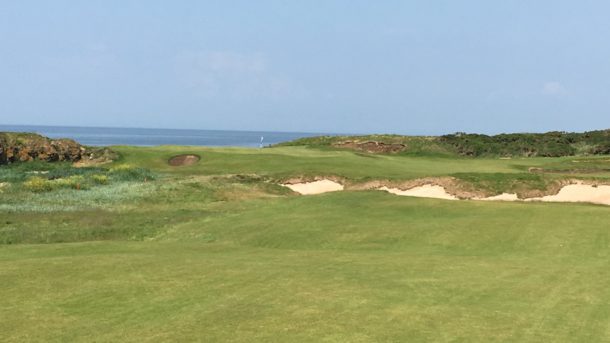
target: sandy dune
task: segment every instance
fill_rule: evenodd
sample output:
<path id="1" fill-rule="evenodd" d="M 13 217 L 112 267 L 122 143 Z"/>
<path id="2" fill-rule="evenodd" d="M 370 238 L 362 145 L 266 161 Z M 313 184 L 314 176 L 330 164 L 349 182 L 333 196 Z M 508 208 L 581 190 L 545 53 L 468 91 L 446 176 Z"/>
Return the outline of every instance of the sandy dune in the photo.
<path id="1" fill-rule="evenodd" d="M 407 190 L 403 190 L 396 188 L 381 187 L 379 190 L 383 190 L 396 195 L 405 196 L 422 197 L 444 199 L 449 200 L 458 200 L 458 198 L 446 192 L 445 188 L 441 186 L 427 184 L 422 186 L 415 187 Z"/>
<path id="2" fill-rule="evenodd" d="M 340 191 L 344 189 L 344 186 L 336 182 L 329 180 L 326 179 L 322 180 L 304 183 L 288 184 L 283 184 L 283 186 L 287 187 L 298 193 L 305 195 L 309 195 L 318 194 L 329 192 Z"/>

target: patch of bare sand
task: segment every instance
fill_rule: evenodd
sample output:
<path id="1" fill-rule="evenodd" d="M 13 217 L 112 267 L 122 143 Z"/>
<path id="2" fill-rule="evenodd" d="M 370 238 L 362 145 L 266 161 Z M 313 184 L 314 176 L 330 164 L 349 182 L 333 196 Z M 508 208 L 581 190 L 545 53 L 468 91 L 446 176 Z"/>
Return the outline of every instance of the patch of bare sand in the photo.
<path id="1" fill-rule="evenodd" d="M 489 197 L 479 198 L 476 197 L 471 199 L 475 200 L 490 201 L 518 201 L 519 199 L 516 193 L 503 193 L 498 195 Z"/>
<path id="2" fill-rule="evenodd" d="M 564 180 L 543 191 L 535 190 L 518 193 L 504 193 L 492 196 L 485 196 L 483 192 L 474 190 L 464 187 L 453 179 L 449 178 L 430 178 L 414 180 L 398 183 L 385 180 L 376 180 L 363 183 L 353 183 L 333 177 L 308 181 L 301 179 L 286 180 L 282 185 L 288 187 L 298 193 L 306 195 L 338 191 L 346 189 L 353 190 L 381 190 L 397 195 L 404 196 L 423 197 L 450 200 L 466 199 L 488 201 L 533 201 L 556 202 L 583 202 L 610 205 L 610 185 L 597 185 L 587 184 L 579 180 Z"/>
<path id="3" fill-rule="evenodd" d="M 541 197 L 524 199 L 526 201 L 560 202 L 585 202 L 599 204 L 610 205 L 610 186 L 606 185 L 589 185 L 581 183 L 577 183 L 575 184 L 567 185 L 560 189 L 560 191 L 555 195 L 549 195 Z"/>
<path id="4" fill-rule="evenodd" d="M 378 188 L 380 190 L 386 191 L 392 194 L 403 196 L 421 197 L 442 199 L 449 200 L 458 200 L 458 198 L 446 192 L 445 188 L 441 186 L 437 185 L 425 184 L 427 185 L 418 186 L 410 189 L 404 190 L 397 188 L 389 188 L 385 186 Z"/>
<path id="5" fill-rule="evenodd" d="M 289 188 L 294 191 L 303 195 L 307 195 L 320 194 L 328 192 L 340 191 L 344 189 L 343 185 L 337 182 L 326 179 L 310 182 L 306 182 L 290 184 L 286 183 L 281 185 Z"/>

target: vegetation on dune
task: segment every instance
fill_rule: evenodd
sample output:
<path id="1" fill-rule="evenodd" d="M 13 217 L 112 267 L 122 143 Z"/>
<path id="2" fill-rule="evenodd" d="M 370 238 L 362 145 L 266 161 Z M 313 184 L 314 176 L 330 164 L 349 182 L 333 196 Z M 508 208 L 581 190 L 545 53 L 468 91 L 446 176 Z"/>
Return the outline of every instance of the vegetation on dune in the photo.
<path id="1" fill-rule="evenodd" d="M 78 168 L 67 162 L 54 162 L 33 161 L 16 163 L 0 167 L 0 211 L 28 213 L 49 213 L 104 208 L 118 205 L 123 202 L 146 196 L 152 192 L 156 186 L 151 182 L 158 176 L 148 169 L 124 164 L 117 164 L 113 166 L 83 167 Z"/>
<path id="2" fill-rule="evenodd" d="M 459 180 L 469 189 L 480 192 L 486 196 L 491 196 L 503 193 L 515 193 L 521 198 L 527 198 L 556 193 L 564 184 L 565 177 L 550 175 L 526 173 L 455 173 L 451 175 Z"/>
<path id="3" fill-rule="evenodd" d="M 555 157 L 581 155 L 599 155 L 610 154 L 610 129 L 580 133 L 557 132 L 537 133 L 519 133 L 492 135 L 458 133 L 434 137 L 403 136 L 395 135 L 338 136 L 328 136 L 304 138 L 289 142 L 278 144 L 278 146 L 306 146 L 322 148 L 340 148 L 345 146 L 344 142 L 377 142 L 385 144 L 403 144 L 406 148 L 398 153 L 409 155 L 454 155 L 476 157 L 490 157 L 494 156 L 507 157 L 515 157 L 519 156 L 528 157 L 538 156 L 545 157 Z"/>
<path id="4" fill-rule="evenodd" d="M 108 168 L 102 167 L 75 167 L 70 163 L 66 162 L 58 163 L 54 163 L 39 161 L 25 162 L 11 164 L 0 168 L 0 183 L 10 183 L 14 190 L 21 188 L 35 192 L 40 192 L 63 188 L 82 189 L 88 189 L 95 186 L 105 185 L 111 182 L 144 181 L 153 180 L 155 176 L 150 170 L 144 168 L 123 164 L 116 165 Z"/>
<path id="5" fill-rule="evenodd" d="M 442 156 L 453 157 L 456 155 L 454 150 L 440 143 L 438 137 L 428 136 L 412 136 L 390 135 L 383 135 L 338 136 L 328 136 L 308 137 L 299 139 L 292 141 L 276 144 L 275 147 L 302 146 L 324 150 L 365 150 L 363 149 L 355 149 L 351 146 L 345 144 L 346 142 L 355 143 L 361 143 L 374 142 L 389 145 L 401 145 L 405 147 L 389 154 L 417 156 Z M 388 153 L 386 152 L 380 151 L 380 153 Z"/>

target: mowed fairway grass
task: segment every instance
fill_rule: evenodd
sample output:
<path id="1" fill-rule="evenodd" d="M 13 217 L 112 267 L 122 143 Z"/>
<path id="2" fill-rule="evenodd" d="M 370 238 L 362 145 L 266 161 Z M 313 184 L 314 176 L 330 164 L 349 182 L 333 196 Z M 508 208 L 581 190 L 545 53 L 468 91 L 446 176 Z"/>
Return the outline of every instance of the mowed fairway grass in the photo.
<path id="1" fill-rule="evenodd" d="M 393 156 L 365 156 L 343 151 L 323 151 L 301 148 L 248 149 L 146 148 L 121 147 L 122 162 L 145 167 L 160 175 L 146 184 L 147 194 L 115 201 L 103 200 L 64 211 L 36 210 L 36 197 L 49 196 L 32 192 L 24 210 L 0 210 L 0 231 L 8 244 L 0 245 L 0 340 L 14 342 L 34 341 L 133 342 L 186 341 L 217 342 L 390 342 L 423 341 L 458 342 L 610 342 L 610 207 L 582 204 L 515 203 L 437 200 L 396 196 L 377 191 L 349 191 L 310 196 L 295 196 L 265 181 L 231 177 L 235 174 L 253 174 L 275 178 L 303 175 L 338 175 L 348 178 L 410 178 L 458 173 L 523 174 L 527 167 L 571 163 L 569 159 L 482 160 Z M 202 161 L 194 166 L 172 168 L 165 163 L 171 155 L 190 152 L 202 155 Z M 96 189 L 72 191 L 83 199 Z"/>
<path id="2" fill-rule="evenodd" d="M 341 176 L 353 179 L 406 179 L 431 176 L 442 176 L 451 173 L 469 172 L 474 173 L 510 173 L 521 172 L 531 166 L 537 166 L 548 163 L 549 159 L 537 158 L 525 158 L 512 160 L 492 159 L 481 159 L 430 157 L 421 157 L 367 154 L 348 151 L 324 151 L 302 147 L 279 147 L 267 149 L 221 148 L 195 148 L 173 147 L 145 148 L 131 147 L 118 148 L 128 161 L 159 170 L 183 175 L 198 174 L 220 174 L 253 173 L 266 176 L 283 177 L 299 175 L 308 176 L 331 175 Z M 178 169 L 170 167 L 166 162 L 170 157 L 180 153 L 190 153 L 202 155 L 204 159 L 203 163 Z M 569 161 L 568 157 L 552 161 Z"/>

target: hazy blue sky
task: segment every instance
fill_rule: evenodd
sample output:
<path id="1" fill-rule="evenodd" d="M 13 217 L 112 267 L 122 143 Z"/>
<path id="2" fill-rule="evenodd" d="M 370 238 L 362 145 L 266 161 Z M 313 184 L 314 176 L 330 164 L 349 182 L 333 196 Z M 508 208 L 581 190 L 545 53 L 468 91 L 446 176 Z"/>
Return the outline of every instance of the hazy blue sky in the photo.
<path id="1" fill-rule="evenodd" d="M 390 132 L 412 134 L 434 134 L 460 131 L 493 133 L 515 131 L 580 130 L 610 127 L 610 1 L 327 1 L 31 1 L 0 1 L 0 124 L 151 127 L 332 132 Z"/>

